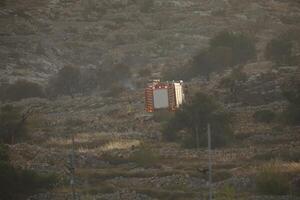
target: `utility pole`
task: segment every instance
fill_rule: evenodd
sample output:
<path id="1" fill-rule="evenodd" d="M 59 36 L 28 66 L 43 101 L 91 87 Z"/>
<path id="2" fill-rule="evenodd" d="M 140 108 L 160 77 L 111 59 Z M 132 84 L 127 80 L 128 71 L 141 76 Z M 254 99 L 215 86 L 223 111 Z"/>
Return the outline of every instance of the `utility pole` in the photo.
<path id="1" fill-rule="evenodd" d="M 211 153 L 211 128 L 209 123 L 207 124 L 207 128 L 208 144 L 208 155 L 209 159 L 208 163 L 209 175 L 209 200 L 212 200 L 212 168 Z"/>
<path id="2" fill-rule="evenodd" d="M 71 160 L 71 170 L 70 168 L 71 174 L 71 178 L 70 182 L 72 190 L 72 196 L 73 200 L 76 200 L 75 185 L 75 148 L 74 135 L 72 132 L 71 136 L 72 134 L 72 145 Z"/>

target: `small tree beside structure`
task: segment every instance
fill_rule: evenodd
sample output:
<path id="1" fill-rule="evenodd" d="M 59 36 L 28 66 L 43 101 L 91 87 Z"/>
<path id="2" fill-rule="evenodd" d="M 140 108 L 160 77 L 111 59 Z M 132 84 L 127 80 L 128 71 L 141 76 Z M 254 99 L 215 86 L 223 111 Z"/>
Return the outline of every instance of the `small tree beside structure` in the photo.
<path id="1" fill-rule="evenodd" d="M 231 124 L 230 115 L 221 108 L 212 98 L 207 95 L 202 93 L 197 93 L 192 99 L 190 104 L 186 104 L 182 106 L 182 108 L 176 111 L 175 115 L 165 126 L 163 131 L 164 135 L 167 140 L 179 141 L 183 141 L 183 145 L 186 147 L 193 148 L 206 147 L 208 139 L 207 136 L 207 124 L 211 124 L 211 136 L 212 148 L 223 146 L 229 143 L 232 138 Z"/>

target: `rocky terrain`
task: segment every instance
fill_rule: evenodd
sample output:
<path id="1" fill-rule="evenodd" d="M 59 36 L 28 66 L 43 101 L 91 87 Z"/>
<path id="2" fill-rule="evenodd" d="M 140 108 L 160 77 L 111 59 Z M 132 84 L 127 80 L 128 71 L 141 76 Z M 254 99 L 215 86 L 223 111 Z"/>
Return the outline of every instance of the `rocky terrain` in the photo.
<path id="1" fill-rule="evenodd" d="M 160 78 L 162 70 L 182 66 L 186 64 L 197 51 L 208 46 L 209 39 L 222 30 L 242 31 L 251 35 L 255 38 L 258 53 L 257 60 L 246 64 L 242 69 L 249 77 L 242 87 L 243 92 L 237 102 L 226 102 L 227 91 L 219 87 L 220 79 L 227 74 L 215 74 L 208 83 L 195 79 L 188 83 L 193 88 L 215 94 L 235 117 L 234 130 L 237 141 L 229 147 L 213 150 L 213 188 L 215 195 L 224 192 L 224 187 L 233 186 L 235 199 L 254 199 L 295 200 L 300 197 L 290 196 L 265 196 L 256 194 L 254 179 L 258 168 L 273 159 L 280 159 L 276 164 L 285 173 L 295 176 L 295 180 L 299 179 L 300 169 L 299 156 L 300 138 L 298 126 L 286 126 L 275 123 L 266 124 L 254 122 L 252 115 L 257 111 L 267 108 L 279 113 L 287 106 L 279 87 L 282 81 L 291 74 L 299 74 L 298 66 L 287 66 L 274 69 L 271 62 L 264 60 L 263 51 L 267 42 L 284 30 L 299 26 L 300 20 L 300 3 L 295 0 L 273 0 L 267 1 L 249 0 L 154 0 L 150 8 L 144 1 L 130 0 L 25 0 L 9 0 L 0 7 L 0 83 L 14 82 L 18 79 L 25 79 L 45 85 L 50 77 L 65 65 L 72 65 L 87 69 L 107 68 L 119 63 L 128 65 L 136 77 L 139 70 L 144 68 L 151 69 L 152 78 Z M 207 199 L 208 192 L 207 175 L 207 149 L 196 150 L 184 149 L 179 144 L 166 142 L 161 139 L 161 125 L 154 115 L 144 112 L 143 89 L 124 91 L 117 97 L 109 97 L 96 93 L 90 96 L 60 97 L 54 100 L 33 98 L 15 102 L 15 106 L 34 107 L 34 113 L 30 118 L 30 140 L 26 143 L 15 144 L 10 147 L 10 155 L 14 165 L 43 172 L 54 172 L 59 174 L 61 178 L 60 184 L 51 192 L 34 195 L 30 200 L 56 200 L 71 199 L 68 168 L 71 150 L 71 135 L 75 136 L 76 172 L 76 194 L 83 200 L 106 199 L 127 200 L 136 199 Z"/>

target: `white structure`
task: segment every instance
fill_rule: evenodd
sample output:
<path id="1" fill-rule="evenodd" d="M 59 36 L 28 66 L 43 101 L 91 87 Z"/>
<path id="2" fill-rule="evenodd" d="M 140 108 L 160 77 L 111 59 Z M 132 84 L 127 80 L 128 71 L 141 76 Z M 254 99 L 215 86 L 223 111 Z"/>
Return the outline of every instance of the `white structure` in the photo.
<path id="1" fill-rule="evenodd" d="M 150 83 L 149 83 L 145 89 L 145 107 L 147 112 L 154 112 L 155 110 L 164 109 L 169 109 L 170 111 L 174 111 L 182 105 L 184 101 L 184 94 L 183 81 L 175 82 L 176 81 L 170 82 L 161 82 L 158 80 L 156 80 Z"/>

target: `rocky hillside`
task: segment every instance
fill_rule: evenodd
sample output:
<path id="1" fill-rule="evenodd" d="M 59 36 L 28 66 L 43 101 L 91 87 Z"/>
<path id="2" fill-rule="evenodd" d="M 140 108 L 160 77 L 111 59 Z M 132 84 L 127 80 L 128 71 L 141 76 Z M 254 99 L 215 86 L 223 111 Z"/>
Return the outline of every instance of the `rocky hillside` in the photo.
<path id="1" fill-rule="evenodd" d="M 207 46 L 208 40 L 215 34 L 224 29 L 238 31 L 243 31 L 252 35 L 256 38 L 258 49 L 262 49 L 269 39 L 290 27 L 297 26 L 300 16 L 300 9 L 299 2 L 291 0 L 279 1 L 281 0 L 265 1 L 253 0 L 249 1 L 243 0 L 153 0 L 153 2 L 132 0 L 103 0 L 99 1 L 93 0 L 8 0 L 3 0 L 0 9 L 0 81 L 5 82 L 13 82 L 18 78 L 29 79 L 36 82 L 45 83 L 49 76 L 65 65 L 73 65 L 85 68 L 109 67 L 116 63 L 123 63 L 129 65 L 133 70 L 141 68 L 152 68 L 153 73 L 160 72 L 161 68 L 168 67 L 182 66 L 196 51 Z M 262 55 L 258 55 L 258 59 L 262 59 Z"/>

